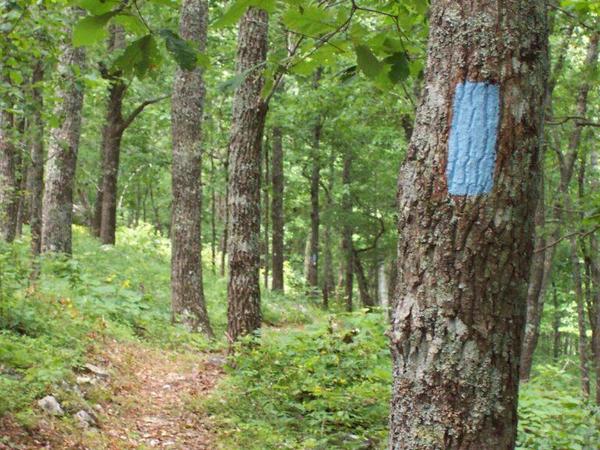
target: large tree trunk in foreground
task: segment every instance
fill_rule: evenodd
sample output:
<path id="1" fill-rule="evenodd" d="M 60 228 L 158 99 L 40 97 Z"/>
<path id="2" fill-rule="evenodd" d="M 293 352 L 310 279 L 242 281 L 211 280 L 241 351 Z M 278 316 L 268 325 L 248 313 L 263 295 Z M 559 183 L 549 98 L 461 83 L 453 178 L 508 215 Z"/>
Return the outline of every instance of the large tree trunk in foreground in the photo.
<path id="1" fill-rule="evenodd" d="M 213 336 L 205 304 L 202 273 L 201 242 L 202 193 L 201 176 L 202 152 L 202 122 L 205 90 L 202 72 L 200 68 L 191 71 L 178 68 L 175 75 L 172 100 L 172 123 L 173 145 L 172 180 L 172 210 L 171 237 L 172 247 L 171 270 L 172 308 L 175 320 L 180 320 L 194 330 L 199 328 L 209 336 Z M 180 24 L 180 33 L 183 38 L 196 43 L 203 52 L 206 46 L 208 6 L 205 0 L 187 0 L 182 4 Z"/>
<path id="2" fill-rule="evenodd" d="M 32 92 L 31 142 L 30 147 L 30 163 L 28 167 L 27 184 L 29 211 L 29 219 L 31 234 L 31 250 L 34 257 L 40 254 L 41 248 L 42 212 L 43 186 L 44 147 L 43 136 L 44 131 L 42 115 L 43 103 L 42 88 L 41 84 L 44 76 L 44 68 L 43 63 L 40 59 L 35 65 L 32 78 L 33 87 Z"/>
<path id="3" fill-rule="evenodd" d="M 427 75 L 408 154 L 399 176 L 399 208 L 398 279 L 391 334 L 394 380 L 391 414 L 390 447 L 394 449 L 511 449 L 515 446 L 520 351 L 524 324 L 526 292 L 533 244 L 533 218 L 537 197 L 540 140 L 547 67 L 547 41 L 546 2 L 542 1 L 508 0 L 504 2 L 434 0 L 431 9 Z"/>
<path id="4" fill-rule="evenodd" d="M 12 242 L 15 238 L 18 203 L 18 186 L 16 162 L 16 148 L 13 140 L 14 134 L 12 129 L 13 125 L 13 120 L 12 113 L 9 112 L 9 105 L 0 103 L 0 238 L 8 242 Z"/>
<path id="5" fill-rule="evenodd" d="M 230 139 L 229 182 L 229 192 L 228 201 L 230 217 L 228 244 L 229 277 L 228 284 L 228 338 L 231 343 L 240 336 L 251 333 L 260 328 L 261 322 L 259 277 L 260 253 L 260 152 L 267 106 L 261 95 L 264 82 L 261 68 L 256 68 L 266 60 L 268 37 L 268 16 L 266 12 L 251 6 L 240 21 L 235 72 L 239 74 L 250 71 L 234 95 L 233 105 L 232 130 Z"/>
<path id="6" fill-rule="evenodd" d="M 62 119 L 61 125 L 50 132 L 42 213 L 42 252 L 57 252 L 70 254 L 72 249 L 72 225 L 73 191 L 81 124 L 81 114 L 84 93 L 83 86 L 77 79 L 77 75 L 73 72 L 73 68 L 81 68 L 84 63 L 85 54 L 83 48 L 74 48 L 68 43 L 63 46 L 58 69 L 62 77 L 59 96 L 61 100 L 57 104 L 54 115 Z"/>
<path id="7" fill-rule="evenodd" d="M 282 131 L 281 127 L 273 127 L 272 173 L 272 204 L 271 211 L 272 233 L 272 290 L 277 291 L 284 291 L 284 220 L 283 205 L 284 183 L 283 154 Z"/>

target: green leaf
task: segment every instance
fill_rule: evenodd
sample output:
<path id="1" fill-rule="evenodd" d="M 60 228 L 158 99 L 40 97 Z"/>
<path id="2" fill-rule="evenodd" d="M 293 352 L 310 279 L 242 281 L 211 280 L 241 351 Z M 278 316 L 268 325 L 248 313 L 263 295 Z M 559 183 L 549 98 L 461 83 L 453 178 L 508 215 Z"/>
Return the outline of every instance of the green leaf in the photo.
<path id="1" fill-rule="evenodd" d="M 391 65 L 390 70 L 388 74 L 390 80 L 395 84 L 406 79 L 410 73 L 408 60 L 404 52 L 397 52 L 384 59 L 384 62 Z"/>
<path id="2" fill-rule="evenodd" d="M 127 13 L 121 13 L 114 18 L 113 22 L 123 27 L 127 31 L 138 36 L 144 35 L 148 32 L 147 28 L 139 17 L 133 14 Z"/>
<path id="3" fill-rule="evenodd" d="M 117 0 L 77 0 L 73 3 L 87 10 L 94 15 L 101 15 L 109 12 L 117 8 L 120 2 Z"/>
<path id="4" fill-rule="evenodd" d="M 224 28 L 236 24 L 243 15 L 250 4 L 250 0 L 235 0 L 227 9 L 222 16 L 215 21 L 212 26 L 215 28 Z"/>
<path id="5" fill-rule="evenodd" d="M 324 9 L 317 6 L 310 5 L 303 7 L 298 7 L 298 9 L 290 9 L 283 14 L 282 20 L 284 24 L 290 29 L 312 37 L 318 36 L 336 29 L 337 25 L 336 19 L 329 10 Z"/>
<path id="6" fill-rule="evenodd" d="M 82 19 L 74 25 L 72 39 L 73 45 L 77 47 L 82 46 L 87 46 L 92 45 L 101 40 L 107 37 L 107 31 L 106 26 L 110 19 L 118 13 L 116 10 L 96 16 L 89 16 Z"/>
<path id="7" fill-rule="evenodd" d="M 180 67 L 185 70 L 193 70 L 196 66 L 198 58 L 197 56 L 197 52 L 188 41 L 182 39 L 174 32 L 168 29 L 164 29 L 159 31 L 165 42 L 165 46 Z"/>
<path id="8" fill-rule="evenodd" d="M 376 78 L 383 69 L 383 65 L 366 45 L 356 45 L 355 50 L 357 57 L 357 64 L 359 68 L 367 77 L 372 78 Z"/>
<path id="9" fill-rule="evenodd" d="M 157 67 L 160 63 L 160 55 L 155 38 L 149 34 L 131 43 L 115 61 L 114 66 L 128 75 L 136 75 L 141 79 L 151 70 Z"/>

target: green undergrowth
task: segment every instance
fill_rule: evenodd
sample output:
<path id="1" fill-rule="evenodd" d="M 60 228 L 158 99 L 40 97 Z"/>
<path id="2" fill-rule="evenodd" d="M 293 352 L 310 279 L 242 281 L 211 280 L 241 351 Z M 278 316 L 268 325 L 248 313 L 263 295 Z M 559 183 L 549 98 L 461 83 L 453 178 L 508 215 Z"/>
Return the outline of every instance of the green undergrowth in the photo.
<path id="1" fill-rule="evenodd" d="M 328 322 L 325 318 L 300 330 L 273 329 L 264 331 L 260 344 L 240 349 L 234 361 L 234 367 L 209 401 L 197 407 L 204 408 L 213 415 L 218 426 L 225 449 L 386 449 L 388 410 L 391 382 L 390 357 L 384 332 L 386 320 L 382 314 L 356 313 L 352 315 L 336 315 Z M 577 375 L 555 366 L 539 366 L 531 380 L 521 387 L 519 413 L 518 450 L 590 450 L 600 448 L 600 416 L 596 409 L 581 400 Z"/>
<path id="2" fill-rule="evenodd" d="M 292 449 L 375 448 L 385 440 L 391 382 L 390 360 L 384 333 L 385 321 L 381 313 L 357 313 L 353 315 L 338 315 L 322 319 L 307 327 L 290 330 L 268 329 L 263 331 L 260 345 L 241 346 L 238 350 L 234 367 L 205 407 L 215 418 L 222 432 L 223 448 L 234 449 L 263 449 L 288 448 Z"/>
<path id="3" fill-rule="evenodd" d="M 210 344 L 202 335 L 171 324 L 170 303 L 170 249 L 168 239 L 156 235 L 148 225 L 134 229 L 121 228 L 117 233 L 117 246 L 102 246 L 81 227 L 74 227 L 73 257 L 44 257 L 41 261 L 41 274 L 34 286 L 30 282 L 31 263 L 27 238 L 9 245 L 0 243 L 0 416 L 9 412 L 26 422 L 32 415 L 34 400 L 50 393 L 56 393 L 61 382 L 73 378 L 73 373 L 86 362 L 86 356 L 94 352 L 94 346 L 101 347 L 103 339 L 137 340 L 152 346 L 188 351 L 210 350 L 224 348 L 224 338 Z M 279 325 L 309 323 L 313 308 L 300 304 L 300 298 L 264 295 L 264 317 L 267 324 Z M 204 274 L 207 305 L 217 336 L 223 336 L 226 324 L 226 281 L 205 269 Z"/>

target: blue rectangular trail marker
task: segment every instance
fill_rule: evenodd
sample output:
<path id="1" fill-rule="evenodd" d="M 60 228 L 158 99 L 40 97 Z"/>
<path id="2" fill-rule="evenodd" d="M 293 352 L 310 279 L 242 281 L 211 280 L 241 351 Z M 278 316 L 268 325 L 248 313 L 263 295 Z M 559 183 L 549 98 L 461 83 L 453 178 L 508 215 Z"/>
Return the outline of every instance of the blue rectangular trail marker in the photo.
<path id="1" fill-rule="evenodd" d="M 473 196 L 488 193 L 492 190 L 496 157 L 496 146 L 499 120 L 500 90 L 498 85 L 484 82 L 467 82 L 457 84 L 454 97 L 452 121 L 449 140 L 448 157 L 446 172 L 449 194 Z"/>

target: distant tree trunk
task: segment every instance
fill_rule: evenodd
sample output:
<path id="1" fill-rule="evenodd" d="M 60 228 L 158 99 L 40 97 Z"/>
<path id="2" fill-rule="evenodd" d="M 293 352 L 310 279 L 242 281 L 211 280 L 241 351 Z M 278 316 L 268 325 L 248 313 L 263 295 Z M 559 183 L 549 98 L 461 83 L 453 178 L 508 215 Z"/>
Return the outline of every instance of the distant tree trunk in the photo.
<path id="1" fill-rule="evenodd" d="M 226 268 L 226 257 L 228 249 L 228 244 L 229 224 L 230 220 L 229 197 L 229 167 L 230 149 L 228 145 L 224 164 L 225 180 L 225 206 L 224 217 L 222 242 L 221 251 L 221 263 L 220 274 L 223 278 L 225 276 Z"/>
<path id="2" fill-rule="evenodd" d="M 528 286 L 525 333 L 523 339 L 523 345 L 520 363 L 520 380 L 525 383 L 530 376 L 535 349 L 538 341 L 546 288 L 547 278 L 550 272 L 552 261 L 551 254 L 546 247 L 547 243 L 544 228 L 545 224 L 544 175 L 542 170 L 540 177 L 540 196 L 535 214 L 535 243 Z M 543 161 L 540 161 L 543 166 Z"/>
<path id="3" fill-rule="evenodd" d="M 23 224 L 29 220 L 26 218 L 27 204 L 27 172 L 29 165 L 29 158 L 24 156 L 28 147 L 30 122 L 25 118 L 21 118 L 18 122 L 16 127 L 19 135 L 19 147 L 16 152 L 16 167 L 17 201 L 17 208 L 15 228 L 15 237 L 21 237 Z"/>
<path id="4" fill-rule="evenodd" d="M 590 242 L 590 271 L 592 287 L 592 308 L 594 319 L 591 321 L 593 326 L 593 335 L 592 339 L 594 364 L 596 379 L 595 399 L 597 405 L 600 405 L 600 245 L 598 241 L 597 233 L 592 233 L 589 238 Z M 593 149 L 590 156 L 591 186 L 593 192 L 600 192 L 600 155 L 598 151 Z"/>
<path id="5" fill-rule="evenodd" d="M 332 233 L 331 217 L 328 216 L 323 235 L 323 308 L 328 310 L 329 304 L 329 299 L 335 287 L 331 237 Z M 326 190 L 326 213 L 330 216 L 333 208 L 333 192 L 335 176 L 335 169 L 334 165 L 335 159 L 335 155 L 332 150 L 329 162 L 329 178 Z"/>
<path id="6" fill-rule="evenodd" d="M 46 174 L 44 189 L 42 213 L 42 239 L 41 248 L 42 252 L 54 252 L 70 254 L 72 250 L 72 225 L 73 193 L 78 149 L 81 130 L 81 115 L 83 103 L 84 89 L 75 71 L 81 69 L 84 64 L 85 54 L 83 48 L 72 48 L 69 37 L 66 43 L 62 45 L 58 71 L 61 75 L 58 98 L 62 99 L 56 105 L 54 116 L 61 119 L 60 125 L 50 131 L 50 137 L 48 145 L 48 156 L 45 170 Z"/>
<path id="7" fill-rule="evenodd" d="M 556 286 L 553 282 L 552 285 L 552 295 L 554 311 L 553 324 L 553 359 L 556 363 L 560 355 L 560 337 L 561 315 L 559 308 L 558 298 Z"/>
<path id="8" fill-rule="evenodd" d="M 584 301 L 584 296 L 583 292 L 581 271 L 578 252 L 577 251 L 577 240 L 574 235 L 569 239 L 570 243 L 570 253 L 574 286 L 575 296 L 577 307 L 577 319 L 579 335 L 578 340 L 578 349 L 580 364 L 581 387 L 584 398 L 589 398 L 590 392 L 590 385 L 588 361 L 588 344 L 586 334 L 587 329 L 586 325 Z"/>
<path id="9" fill-rule="evenodd" d="M 172 249 L 171 268 L 172 307 L 175 320 L 180 320 L 194 330 L 199 328 L 210 337 L 214 336 L 209 320 L 203 291 L 201 230 L 202 216 L 202 185 L 201 181 L 202 163 L 202 124 L 205 89 L 202 72 L 199 67 L 191 71 L 178 68 L 175 77 L 172 100 L 172 127 L 173 149 L 172 176 L 172 212 L 171 235 Z M 180 32 L 182 37 L 198 45 L 199 51 L 204 51 L 206 47 L 208 12 L 207 0 L 185 0 L 181 7 Z"/>
<path id="10" fill-rule="evenodd" d="M 365 308 L 371 309 L 375 306 L 375 302 L 370 292 L 368 283 L 358 252 L 354 251 L 353 254 L 354 270 L 356 274 L 358 283 L 359 292 L 361 300 L 362 306 Z"/>
<path id="11" fill-rule="evenodd" d="M 213 274 L 216 274 L 216 242 L 217 238 L 216 233 L 216 178 L 216 174 L 214 160 L 214 156 L 211 150 L 210 157 L 210 169 L 211 191 L 211 259 L 211 270 Z"/>
<path id="12" fill-rule="evenodd" d="M 543 128 L 543 109 L 547 67 L 547 39 L 546 2 L 539 0 L 478 1 L 434 0 L 430 6 L 428 60 L 423 93 L 409 149 L 398 180 L 398 278 L 391 334 L 394 379 L 390 424 L 390 449 L 513 449 L 516 438 L 519 362 L 525 316 L 527 284 L 533 246 L 533 216 L 537 199 L 540 140 Z"/>
<path id="13" fill-rule="evenodd" d="M 263 187 L 264 197 L 263 201 L 264 207 L 264 222 L 263 226 L 264 232 L 264 285 L 265 289 L 268 289 L 269 261 L 269 217 L 270 213 L 269 206 L 270 201 L 269 190 L 270 171 L 269 170 L 269 145 L 265 142 L 263 155 L 264 165 L 264 182 Z"/>
<path id="14" fill-rule="evenodd" d="M 536 226 L 535 247 L 528 288 L 525 332 L 520 365 L 520 378 L 524 383 L 529 379 L 535 350 L 537 345 L 547 286 L 551 273 L 555 246 L 547 247 L 545 224 L 546 208 L 544 195 L 545 191 L 543 170 L 542 168 L 540 202 L 536 210 L 535 221 Z M 548 83 L 546 94 L 546 106 L 547 114 L 552 118 L 553 112 L 553 92 L 558 79 L 562 73 L 568 48 L 573 30 L 573 26 L 569 26 L 562 42 L 556 53 L 558 57 L 551 78 Z M 561 195 L 553 201 L 554 227 L 550 233 L 552 242 L 559 238 L 562 224 L 562 198 L 570 182 L 572 170 L 561 170 L 561 182 L 559 188 Z M 586 92 L 588 88 L 583 84 L 580 89 L 580 93 Z M 566 161 L 571 161 L 571 155 L 577 154 L 572 151 Z M 543 168 L 544 158 L 543 153 L 540 158 Z M 579 106 L 584 106 L 585 102 Z"/>
<path id="15" fill-rule="evenodd" d="M 284 291 L 284 215 L 283 206 L 284 184 L 283 152 L 282 133 L 281 127 L 275 126 L 273 130 L 272 172 L 272 204 L 271 211 L 272 233 L 272 290 L 277 291 Z"/>
<path id="16" fill-rule="evenodd" d="M 351 312 L 353 308 L 353 289 L 354 259 L 352 239 L 353 231 L 352 225 L 349 221 L 352 208 L 352 197 L 350 192 L 351 176 L 352 154 L 348 149 L 344 159 L 342 178 L 343 188 L 342 209 L 347 216 L 342 228 L 342 249 L 344 256 L 344 268 L 345 272 L 344 277 L 344 294 L 346 311 Z"/>
<path id="17" fill-rule="evenodd" d="M 27 177 L 27 189 L 29 196 L 29 221 L 31 233 L 31 250 L 34 257 L 38 256 L 41 251 L 42 209 L 43 192 L 44 138 L 44 123 L 42 118 L 43 102 L 42 88 L 41 84 L 44 77 L 44 66 L 42 60 L 38 60 L 34 67 L 32 78 L 32 104 L 31 127 L 30 160 Z"/>
<path id="18" fill-rule="evenodd" d="M 264 82 L 261 69 L 256 69 L 266 61 L 268 38 L 268 16 L 266 12 L 251 6 L 240 20 L 236 64 L 236 74 L 248 73 L 234 95 L 230 142 L 229 183 L 229 195 L 228 200 L 230 217 L 228 250 L 229 266 L 228 295 L 228 338 L 231 343 L 240 337 L 260 329 L 261 321 L 259 276 L 260 254 L 260 160 L 261 146 L 267 107 L 261 95 Z"/>
<path id="19" fill-rule="evenodd" d="M 18 202 L 18 183 L 17 178 L 16 155 L 17 150 L 14 144 L 13 116 L 9 109 L 8 99 L 4 98 L 5 104 L 0 105 L 0 238 L 8 242 L 12 242 L 15 239 Z"/>
<path id="20" fill-rule="evenodd" d="M 383 308 L 387 308 L 389 305 L 389 300 L 388 277 L 387 270 L 385 260 L 382 259 L 378 264 L 378 274 L 377 278 L 378 294 L 378 299 L 379 303 Z"/>
<path id="21" fill-rule="evenodd" d="M 321 118 L 318 114 L 313 130 L 313 143 L 312 168 L 310 182 L 311 220 L 310 249 L 310 256 L 307 277 L 307 282 L 311 290 L 311 295 L 315 295 L 318 291 L 319 281 L 318 272 L 319 274 L 319 236 L 320 218 L 319 199 L 320 177 L 320 144 L 322 128 Z M 313 86 L 314 90 L 318 88 L 322 71 L 320 67 L 314 75 Z"/>
<path id="22" fill-rule="evenodd" d="M 159 234 L 162 233 L 162 226 L 160 218 L 160 213 L 158 207 L 158 206 L 155 201 L 154 192 L 154 191 L 151 184 L 149 187 L 149 192 L 151 205 L 153 212 L 154 215 L 155 229 Z"/>
<path id="23" fill-rule="evenodd" d="M 124 121 L 122 113 L 123 107 L 123 102 L 127 89 L 127 85 L 121 77 L 122 72 L 111 73 L 105 69 L 103 76 L 110 81 L 105 123 L 103 130 L 102 149 L 102 172 L 100 214 L 100 238 L 103 244 L 115 244 L 117 187 L 121 142 L 124 130 L 123 125 Z M 125 37 L 124 30 L 117 26 L 112 26 L 108 47 L 108 53 L 113 54 L 121 50 L 125 44 Z"/>

